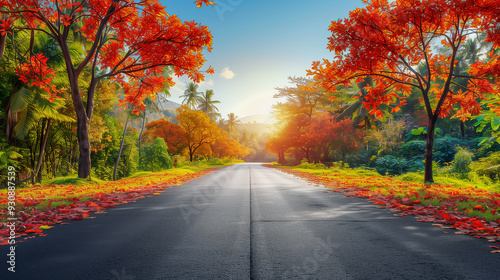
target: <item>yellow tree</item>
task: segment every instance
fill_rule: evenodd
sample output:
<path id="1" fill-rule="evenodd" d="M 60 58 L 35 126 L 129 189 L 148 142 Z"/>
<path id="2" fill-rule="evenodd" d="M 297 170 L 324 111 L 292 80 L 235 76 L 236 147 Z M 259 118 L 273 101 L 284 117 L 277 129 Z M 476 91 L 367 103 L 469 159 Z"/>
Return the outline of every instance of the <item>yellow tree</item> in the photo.
<path id="1" fill-rule="evenodd" d="M 201 146 L 207 146 L 214 143 L 217 139 L 221 137 L 220 131 L 215 123 L 211 121 L 208 115 L 200 111 L 194 111 L 184 105 L 177 109 L 178 114 L 175 119 L 184 130 L 182 137 L 186 140 L 190 161 L 193 161 L 193 156 Z"/>
<path id="2" fill-rule="evenodd" d="M 230 137 L 226 131 L 221 131 L 221 135 L 222 137 L 210 145 L 213 155 L 219 158 L 227 157 L 236 158 L 242 158 L 250 153 L 250 149 L 244 146 L 239 143 L 234 139 Z"/>

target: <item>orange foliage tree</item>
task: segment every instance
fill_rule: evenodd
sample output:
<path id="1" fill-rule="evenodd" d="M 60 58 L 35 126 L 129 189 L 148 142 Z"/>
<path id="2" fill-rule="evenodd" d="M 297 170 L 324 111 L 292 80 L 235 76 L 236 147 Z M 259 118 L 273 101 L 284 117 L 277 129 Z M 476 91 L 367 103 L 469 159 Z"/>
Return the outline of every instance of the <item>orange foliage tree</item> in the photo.
<path id="1" fill-rule="evenodd" d="M 289 148 L 290 147 L 286 140 L 279 134 L 269 138 L 265 143 L 265 147 L 266 151 L 272 154 L 276 154 L 278 156 L 278 160 L 277 162 L 282 165 L 288 164 L 287 163 L 285 155 L 286 152 Z"/>
<path id="2" fill-rule="evenodd" d="M 221 139 L 214 142 L 210 145 L 212 152 L 215 157 L 222 158 L 226 157 L 237 158 L 242 158 L 250 153 L 250 150 L 239 143 L 234 139 L 229 137 L 228 133 L 224 131 L 221 131 Z"/>
<path id="3" fill-rule="evenodd" d="M 336 150 L 342 159 L 343 159 L 347 153 L 353 152 L 359 149 L 364 140 L 365 132 L 354 127 L 350 119 L 345 119 L 339 120 L 327 113 L 314 117 L 309 130 L 305 137 L 311 142 L 315 144 L 312 153 L 312 159 L 315 161 L 327 161 L 328 156 Z"/>
<path id="4" fill-rule="evenodd" d="M 221 138 L 221 134 L 219 129 L 214 122 L 211 121 L 207 114 L 206 114 L 201 111 L 195 111 L 184 105 L 177 109 L 178 115 L 174 118 L 184 130 L 183 137 L 187 145 L 190 161 L 193 161 L 195 153 L 202 147 L 206 147 L 215 143 L 215 141 Z"/>
<path id="5" fill-rule="evenodd" d="M 101 80 L 112 78 L 121 84 L 125 92 L 122 103 L 130 103 L 139 108 L 144 108 L 143 101 L 147 96 L 155 95 L 166 84 L 173 85 L 173 80 L 162 75 L 165 67 L 172 66 L 177 75 L 186 75 L 197 83 L 204 79 L 200 69 L 205 61 L 202 51 L 211 49 L 212 37 L 207 27 L 191 22 L 183 22 L 175 15 L 169 16 L 158 0 L 124 1 L 112 0 L 0 0 L 0 48 L 4 47 L 6 33 L 27 31 L 31 33 L 32 42 L 38 31 L 47 34 L 57 42 L 63 55 L 70 86 L 71 97 L 77 118 L 77 136 L 79 144 L 79 177 L 89 177 L 91 167 L 88 128 L 93 110 L 95 89 Z M 69 42 L 83 37 L 88 42 L 84 55 L 74 56 L 69 46 Z M 80 79 L 84 71 L 90 71 L 89 85 L 85 90 L 86 94 L 82 95 Z M 47 75 L 42 75 L 39 80 L 42 87 L 47 90 Z M 199 8 L 203 4 L 214 4 L 208 0 L 199 0 L 195 1 Z M 20 78 L 31 77 L 24 70 Z M 35 56 L 36 61 L 43 62 L 44 57 Z M 56 92 L 49 98 L 58 98 Z M 207 72 L 214 73 L 210 67 Z"/>
<path id="6" fill-rule="evenodd" d="M 291 118 L 287 124 L 283 126 L 280 131 L 266 142 L 266 149 L 269 153 L 278 154 L 278 163 L 282 164 L 286 164 L 285 154 L 289 151 L 304 155 L 308 162 L 326 162 L 332 153 L 337 152 L 343 158 L 348 153 L 357 150 L 361 145 L 364 140 L 365 132 L 357 129 L 352 125 L 352 121 L 348 119 L 338 120 L 333 116 L 328 113 L 315 114 L 310 120 L 298 117 Z"/>
<path id="7" fill-rule="evenodd" d="M 421 92 L 421 101 L 424 105 L 428 119 L 428 129 L 425 161 L 425 181 L 433 183 L 432 168 L 432 154 L 435 124 L 439 117 L 454 115 L 458 118 L 465 119 L 481 110 L 478 100 L 484 98 L 484 94 L 499 94 L 498 77 L 500 72 L 499 55 L 492 51 L 484 61 L 479 61 L 471 66 L 467 76 L 462 76 L 455 71 L 457 56 L 462 47 L 464 40 L 481 32 L 489 33 L 486 41 L 493 42 L 495 48 L 499 46 L 500 40 L 499 31 L 497 27 L 500 7 L 500 0 L 469 0 L 455 1 L 433 0 L 365 0 L 366 7 L 357 9 L 351 12 L 348 18 L 332 22 L 329 28 L 333 35 L 329 39 L 328 49 L 336 54 L 332 61 L 314 62 L 312 68 L 308 73 L 321 82 L 320 84 L 329 91 L 335 92 L 335 86 L 354 83 L 368 76 L 374 80 L 374 86 L 367 86 L 368 93 L 364 98 L 364 104 L 373 115 L 381 117 L 380 105 L 384 104 L 393 106 L 393 112 L 397 112 L 413 89 Z M 469 78 L 468 86 L 456 91 L 450 86 L 458 79 Z M 447 47 L 451 50 L 447 55 L 440 54 L 435 50 L 438 45 Z M 423 73 L 416 70 L 419 65 L 426 69 Z"/>
<path id="8" fill-rule="evenodd" d="M 187 146 L 186 140 L 183 136 L 185 132 L 183 128 L 179 124 L 175 124 L 169 121 L 162 117 L 161 119 L 153 121 L 145 125 L 146 130 L 142 136 L 142 140 L 148 143 L 150 143 L 159 136 L 164 139 L 168 147 L 169 152 L 172 154 L 181 154 L 182 152 Z"/>

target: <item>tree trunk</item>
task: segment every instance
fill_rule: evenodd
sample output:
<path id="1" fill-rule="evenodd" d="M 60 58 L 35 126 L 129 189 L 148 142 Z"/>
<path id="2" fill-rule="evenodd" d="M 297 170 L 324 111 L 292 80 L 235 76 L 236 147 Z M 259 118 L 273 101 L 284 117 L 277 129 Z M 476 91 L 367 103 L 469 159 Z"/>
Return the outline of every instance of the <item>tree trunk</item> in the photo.
<path id="1" fill-rule="evenodd" d="M 16 139 L 14 136 L 14 128 L 17 122 L 17 111 L 16 113 L 12 113 L 11 108 L 11 102 L 15 87 L 15 82 L 12 86 L 9 97 L 9 100 L 7 104 L 5 112 L 7 113 L 6 116 L 6 139 L 7 143 L 12 144 L 14 144 Z"/>
<path id="2" fill-rule="evenodd" d="M 5 50 L 7 34 L 3 35 L 0 34 L 0 61 L 2 58 Z"/>
<path id="3" fill-rule="evenodd" d="M 78 176 L 80 178 L 86 178 L 90 176 L 91 168 L 90 149 L 90 145 L 88 133 L 88 121 L 85 112 L 80 112 L 79 113 L 77 109 L 77 133 L 79 145 Z"/>
<path id="4" fill-rule="evenodd" d="M 461 120 L 459 120 L 460 124 L 461 138 L 461 139 L 465 139 L 465 123 Z"/>
<path id="5" fill-rule="evenodd" d="M 37 165 L 34 172 L 33 171 L 31 176 L 17 183 L 19 183 L 28 182 L 26 181 L 32 180 L 32 183 L 34 183 L 32 179 L 33 179 L 37 176 L 40 171 L 42 165 L 45 147 L 46 145 L 49 133 L 50 133 L 51 125 L 50 119 L 48 120 L 47 121 L 47 125 L 44 134 L 42 130 L 43 137 L 41 138 L 40 153 L 39 153 Z M 43 131 L 43 127 L 42 125 L 42 129 Z M 40 179 L 41 181 L 41 176 Z"/>
<path id="6" fill-rule="evenodd" d="M 42 179 L 42 175 L 43 165 L 43 156 L 44 154 L 46 137 L 45 137 L 48 133 L 45 132 L 45 126 L 46 122 L 44 118 L 41 124 L 41 128 L 39 152 L 39 159 L 37 168 L 35 173 L 37 176 L 36 175 L 36 179 L 38 183 L 41 183 Z"/>
<path id="7" fill-rule="evenodd" d="M 142 124 L 141 129 L 139 136 L 138 143 L 138 147 L 139 159 L 140 161 L 141 155 L 141 148 L 142 136 L 145 124 L 146 118 L 146 110 L 144 110 L 144 115 Z"/>
<path id="8" fill-rule="evenodd" d="M 88 133 L 89 117 L 87 113 L 80 94 L 79 82 L 78 81 L 79 75 L 78 70 L 74 68 L 69 48 L 67 43 L 65 36 L 56 38 L 61 49 L 65 62 L 68 75 L 68 78 L 70 85 L 72 101 L 77 119 L 77 136 L 79 148 L 78 169 L 78 178 L 86 178 L 90 176 L 91 170 L 90 145 L 89 137 Z M 94 102 L 91 99 L 90 102 Z"/>
<path id="9" fill-rule="evenodd" d="M 121 155 L 123 148 L 124 143 L 127 130 L 128 121 L 128 117 L 127 117 L 124 128 L 124 130 L 121 142 L 118 156 L 115 164 L 113 176 L 113 181 L 116 181 L 116 176 L 119 163 Z"/>
<path id="10" fill-rule="evenodd" d="M 86 178 L 90 176 L 91 170 L 90 147 L 88 132 L 88 126 L 89 122 L 82 99 L 81 99 L 78 82 L 78 78 L 73 76 L 72 73 L 68 73 L 68 75 L 71 87 L 71 95 L 77 119 L 77 136 L 79 148 L 78 167 L 78 178 Z"/>
<path id="11" fill-rule="evenodd" d="M 425 170 L 424 181 L 426 182 L 430 182 L 430 183 L 434 182 L 433 177 L 432 163 L 433 159 L 433 151 L 434 137 L 435 125 L 437 120 L 437 116 L 433 116 L 431 119 L 430 117 L 428 122 L 427 139 L 426 147 L 425 164 Z"/>
<path id="12" fill-rule="evenodd" d="M 285 165 L 287 162 L 285 158 L 285 153 L 283 152 L 278 152 L 278 164 L 283 165 Z"/>

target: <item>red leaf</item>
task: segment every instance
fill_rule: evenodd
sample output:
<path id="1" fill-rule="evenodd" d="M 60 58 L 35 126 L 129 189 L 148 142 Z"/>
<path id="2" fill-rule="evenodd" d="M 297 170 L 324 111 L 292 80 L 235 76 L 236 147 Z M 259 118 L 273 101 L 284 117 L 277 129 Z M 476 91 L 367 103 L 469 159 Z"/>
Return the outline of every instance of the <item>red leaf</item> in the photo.
<path id="1" fill-rule="evenodd" d="M 453 218 L 448 214 L 446 213 L 442 213 L 441 215 L 444 219 L 449 220 Z"/>

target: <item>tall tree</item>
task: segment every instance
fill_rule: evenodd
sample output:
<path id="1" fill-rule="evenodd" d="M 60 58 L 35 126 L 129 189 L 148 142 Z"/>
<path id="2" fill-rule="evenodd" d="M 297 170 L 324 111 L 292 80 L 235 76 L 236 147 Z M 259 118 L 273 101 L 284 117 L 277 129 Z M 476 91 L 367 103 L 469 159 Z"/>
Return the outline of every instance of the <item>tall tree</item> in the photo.
<path id="1" fill-rule="evenodd" d="M 218 104 L 221 102 L 213 99 L 214 94 L 213 90 L 206 90 L 203 94 L 202 92 L 201 100 L 200 105 L 199 103 L 198 109 L 208 115 L 212 121 L 215 121 L 220 115 L 219 111 L 216 105 L 214 104 Z"/>
<path id="2" fill-rule="evenodd" d="M 321 91 L 313 87 L 311 87 L 314 82 L 313 80 L 301 77 L 289 77 L 289 82 L 293 84 L 293 87 L 275 88 L 279 92 L 272 97 L 277 98 L 283 98 L 286 100 L 278 102 L 276 105 L 273 105 L 274 113 L 277 119 L 284 121 L 298 115 L 305 115 L 309 118 L 312 118 L 313 114 L 324 104 L 329 103 L 328 100 Z"/>
<path id="3" fill-rule="evenodd" d="M 220 131 L 214 122 L 211 122 L 209 117 L 201 111 L 194 111 L 184 105 L 177 109 L 178 114 L 175 119 L 184 130 L 183 137 L 186 141 L 189 154 L 190 161 L 193 161 L 195 153 L 202 147 L 210 147 L 209 145 L 214 143 L 220 136 Z"/>
<path id="4" fill-rule="evenodd" d="M 377 0 L 367 0 L 365 8 L 359 8 L 351 12 L 348 18 L 332 22 L 329 29 L 332 33 L 328 46 L 329 50 L 335 52 L 335 57 L 332 61 L 314 62 L 309 74 L 320 80 L 325 89 L 335 91 L 335 85 L 352 83 L 363 77 L 370 76 L 374 82 L 374 86 L 367 88 L 368 92 L 364 102 L 370 113 L 382 118 L 381 105 L 394 105 L 392 112 L 400 111 L 400 106 L 413 89 L 420 92 L 428 119 L 428 129 L 425 162 L 425 182 L 433 182 L 432 161 L 435 125 L 438 118 L 453 115 L 456 103 L 460 105 L 460 109 L 456 111 L 455 117 L 465 119 L 481 110 L 478 100 L 488 93 L 498 94 L 498 87 L 492 86 L 493 78 L 498 77 L 499 56 L 497 55 L 485 62 L 478 62 L 471 67 L 466 77 L 472 80 L 465 89 L 454 91 L 451 87 L 452 81 L 464 77 L 455 71 L 457 56 L 461 46 L 468 37 L 484 31 L 489 33 L 488 40 L 495 40 L 497 46 L 500 41 L 495 23 L 498 18 L 498 1 L 469 0 L 459 1 L 427 0 L 397 1 Z M 451 49 L 450 55 L 443 55 L 436 52 L 435 46 L 440 44 Z M 415 70 L 422 63 L 427 70 L 427 75 L 423 75 Z"/>
<path id="5" fill-rule="evenodd" d="M 237 119 L 239 118 L 233 113 L 229 113 L 231 114 L 228 114 L 227 126 L 229 131 L 229 137 L 231 137 L 233 133 L 237 131 L 237 125 L 241 124 L 241 121 Z"/>
<path id="6" fill-rule="evenodd" d="M 147 144 L 149 144 L 155 139 L 159 137 L 163 139 L 168 146 L 168 150 L 169 150 L 171 154 L 181 154 L 187 145 L 186 140 L 184 137 L 185 133 L 184 129 L 178 124 L 173 123 L 162 117 L 161 119 L 153 121 L 147 124 L 146 125 L 146 130 L 142 136 L 143 141 Z"/>
<path id="7" fill-rule="evenodd" d="M 177 75 L 187 75 L 197 83 L 203 79 L 200 69 L 205 61 L 201 51 L 211 49 L 212 39 L 207 27 L 191 22 L 181 22 L 175 15 L 169 16 L 158 0 L 127 1 L 113 0 L 100 1 L 96 0 L 0 0 L 1 18 L 8 16 L 1 27 L 2 34 L 14 30 L 27 30 L 33 34 L 41 32 L 49 35 L 58 43 L 65 61 L 70 87 L 71 96 L 77 119 L 77 131 L 79 146 L 79 164 L 78 177 L 89 177 L 91 168 L 88 126 L 93 111 L 95 88 L 102 79 L 113 78 L 123 85 L 125 92 L 124 98 L 121 103 L 131 103 L 138 107 L 142 107 L 144 98 L 155 94 L 166 83 L 173 84 L 172 80 L 161 76 L 162 69 L 167 66 L 173 66 Z M 69 50 L 69 40 L 75 32 L 79 33 L 91 43 L 90 48 L 86 48 L 83 56 L 76 56 Z M 80 77 L 88 66 L 91 72 L 89 84 L 82 99 Z M 196 5 L 211 4 L 210 0 L 198 0 Z M 57 98 L 57 92 L 48 91 L 52 98 Z M 75 25 L 84 26 L 76 32 Z M 207 72 L 214 73 L 210 67 Z"/>
<path id="8" fill-rule="evenodd" d="M 202 101 L 201 92 L 198 91 L 199 85 L 193 82 L 189 82 L 186 89 L 182 95 L 181 94 L 180 98 L 183 98 L 182 105 L 186 105 L 190 108 L 193 109 L 197 108 Z"/>

